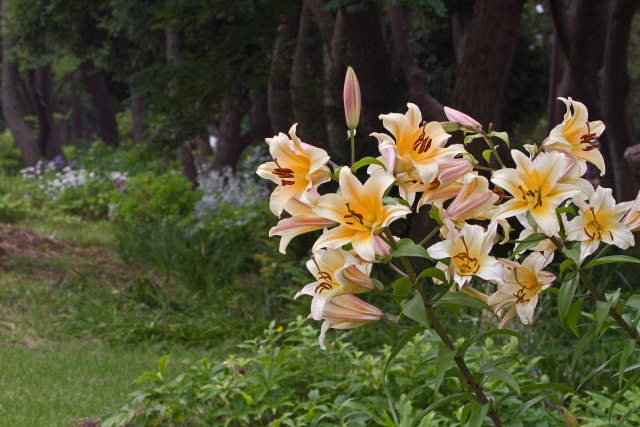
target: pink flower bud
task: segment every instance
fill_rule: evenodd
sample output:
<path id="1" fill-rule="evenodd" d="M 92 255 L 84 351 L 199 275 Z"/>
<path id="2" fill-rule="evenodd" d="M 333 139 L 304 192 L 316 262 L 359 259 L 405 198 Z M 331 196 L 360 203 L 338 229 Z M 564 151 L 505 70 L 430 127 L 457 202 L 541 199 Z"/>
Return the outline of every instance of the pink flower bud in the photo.
<path id="1" fill-rule="evenodd" d="M 349 67 L 347 71 L 344 84 L 343 95 L 344 106 L 346 122 L 348 128 L 351 132 L 356 128 L 359 122 L 361 107 L 361 94 L 358 80 L 352 67 Z"/>
<path id="2" fill-rule="evenodd" d="M 478 129 L 482 129 L 482 125 L 476 120 L 466 114 L 454 109 L 445 106 L 444 108 L 445 114 L 450 121 L 458 123 L 466 127 Z"/>

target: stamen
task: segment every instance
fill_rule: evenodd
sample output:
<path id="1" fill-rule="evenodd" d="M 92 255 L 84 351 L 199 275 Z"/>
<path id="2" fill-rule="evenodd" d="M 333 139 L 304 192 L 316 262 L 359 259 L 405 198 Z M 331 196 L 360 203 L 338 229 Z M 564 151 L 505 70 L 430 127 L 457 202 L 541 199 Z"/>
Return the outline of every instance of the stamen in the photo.
<path id="1" fill-rule="evenodd" d="M 495 205 L 499 205 L 502 203 L 504 196 L 504 192 L 497 187 L 494 187 L 492 190 L 493 193 L 498 195 L 499 197 L 499 199 L 493 204 Z"/>
<path id="2" fill-rule="evenodd" d="M 432 142 L 431 136 L 425 139 L 427 121 L 423 121 L 422 126 L 422 133 L 414 143 L 413 146 L 413 150 L 418 152 L 418 154 L 428 151 L 431 146 Z"/>
<path id="3" fill-rule="evenodd" d="M 294 170 L 287 168 L 282 168 L 274 157 L 274 161 L 278 167 L 273 170 L 273 173 L 278 176 L 281 180 L 281 186 L 291 185 L 295 184 L 294 175 Z"/>
<path id="4" fill-rule="evenodd" d="M 344 216 L 345 220 L 347 218 L 354 218 L 359 221 L 360 225 L 364 225 L 364 220 L 362 215 L 352 210 L 351 210 L 349 202 L 345 202 L 345 204 L 347 208 L 348 214 Z M 353 225 L 353 223 L 347 222 L 345 223 L 352 225 Z"/>
<path id="5" fill-rule="evenodd" d="M 596 142 L 597 138 L 598 138 L 596 134 L 591 132 L 589 122 L 587 122 L 587 134 L 582 135 L 579 144 L 589 144 L 589 146 L 582 148 L 584 152 L 585 151 L 589 151 L 600 147 L 602 145 L 598 142 Z"/>

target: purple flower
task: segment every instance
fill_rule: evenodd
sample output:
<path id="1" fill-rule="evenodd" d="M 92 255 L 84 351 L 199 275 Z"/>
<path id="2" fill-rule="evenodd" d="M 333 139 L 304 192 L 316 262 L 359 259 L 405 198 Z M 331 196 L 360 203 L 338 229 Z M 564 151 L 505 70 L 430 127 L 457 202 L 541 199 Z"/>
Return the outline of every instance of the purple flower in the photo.
<path id="1" fill-rule="evenodd" d="M 125 189 L 122 185 L 124 184 L 125 180 L 124 178 L 121 178 L 117 180 L 115 184 L 119 192 L 124 192 L 125 190 Z"/>

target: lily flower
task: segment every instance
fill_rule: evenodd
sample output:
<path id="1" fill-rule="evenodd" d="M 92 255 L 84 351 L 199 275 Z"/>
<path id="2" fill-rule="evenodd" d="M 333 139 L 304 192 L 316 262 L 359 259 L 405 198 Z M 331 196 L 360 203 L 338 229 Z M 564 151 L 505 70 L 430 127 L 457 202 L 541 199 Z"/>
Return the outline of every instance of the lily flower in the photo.
<path id="1" fill-rule="evenodd" d="M 453 159 L 456 155 L 466 152 L 461 144 L 456 144 L 446 147 L 444 146 L 451 135 L 445 132 L 440 122 L 422 122 L 422 115 L 416 104 L 408 103 L 408 110 L 406 114 L 392 113 L 378 116 L 383 120 L 383 125 L 393 136 L 395 140 L 387 139 L 388 143 L 393 144 L 396 149 L 396 161 L 395 172 L 407 172 L 415 179 L 428 184 L 432 183 L 437 176 L 439 163 L 446 160 Z M 384 148 L 385 144 L 380 144 L 380 148 Z"/>
<path id="2" fill-rule="evenodd" d="M 616 204 L 612 194 L 612 189 L 604 188 L 599 186 L 590 198 L 589 203 L 579 200 L 574 200 L 580 210 L 579 214 L 567 224 L 566 230 L 567 234 L 567 240 L 581 241 L 581 261 L 596 250 L 601 242 L 625 249 L 634 244 L 634 236 L 627 226 L 620 221 L 628 209 L 628 203 Z"/>
<path id="3" fill-rule="evenodd" d="M 363 293 L 374 289 L 374 282 L 369 276 L 371 269 L 371 264 L 360 261 L 352 254 L 342 249 L 321 249 L 313 254 L 312 258 L 307 263 L 307 268 L 317 280 L 306 285 L 295 295 L 294 300 L 301 295 L 309 295 L 313 297 L 311 305 L 311 317 L 316 320 L 320 320 L 325 302 L 338 295 Z"/>
<path id="4" fill-rule="evenodd" d="M 533 252 L 520 263 L 507 259 L 498 259 L 504 270 L 503 282 L 498 284 L 498 290 L 489 297 L 488 304 L 497 312 L 509 307 L 512 309 L 502 318 L 499 328 L 502 328 L 517 314 L 523 324 L 532 324 L 534 311 L 538 301 L 538 296 L 541 291 L 551 286 L 556 277 L 553 273 L 541 270 L 553 260 L 553 252 L 547 257 L 538 252 Z"/>
<path id="5" fill-rule="evenodd" d="M 456 196 L 460 191 L 467 176 L 472 175 L 473 164 L 465 157 L 442 161 L 438 165 L 438 173 L 436 179 L 429 184 L 425 184 L 421 182 L 417 182 L 407 190 L 410 192 L 423 192 L 417 205 L 417 209 L 426 204 L 442 203 L 447 200 Z"/>
<path id="6" fill-rule="evenodd" d="M 313 204 L 304 202 L 295 198 L 289 200 L 283 209 L 292 216 L 281 219 L 276 226 L 272 227 L 269 232 L 269 237 L 276 235 L 281 236 L 279 247 L 279 251 L 284 254 L 288 245 L 293 238 L 301 234 L 334 226 L 337 222 L 318 215 L 313 212 Z"/>
<path id="7" fill-rule="evenodd" d="M 466 220 L 473 219 L 488 219 L 487 214 L 494 206 L 494 203 L 498 201 L 499 195 L 490 190 L 488 181 L 484 176 L 475 175 L 468 182 L 464 184 L 453 201 L 444 209 L 441 203 L 435 203 L 441 210 L 441 214 L 449 218 L 458 226 L 462 226 Z"/>
<path id="8" fill-rule="evenodd" d="M 343 97 L 346 123 L 349 130 L 351 133 L 357 126 L 359 121 L 361 109 L 361 95 L 359 83 L 355 73 L 352 67 L 348 67 L 345 79 L 343 91 Z"/>
<path id="9" fill-rule="evenodd" d="M 624 224 L 633 232 L 640 231 L 640 191 L 635 200 L 630 202 L 626 202 L 628 207 L 628 211 L 624 216 L 621 221 Z"/>
<path id="10" fill-rule="evenodd" d="M 330 328 L 339 329 L 343 329 L 354 328 L 362 326 L 373 321 L 380 320 L 384 314 L 381 310 L 363 301 L 357 297 L 351 294 L 344 294 L 333 297 L 324 304 L 320 318 L 324 320 L 319 338 L 320 347 L 326 351 L 325 340 L 326 333 Z"/>
<path id="11" fill-rule="evenodd" d="M 273 161 L 260 165 L 256 173 L 263 178 L 270 180 L 278 185 L 271 194 L 270 203 L 270 210 L 279 217 L 288 201 L 294 198 L 301 199 L 306 191 L 330 179 L 329 169 L 326 164 L 330 158 L 325 150 L 302 142 L 295 134 L 297 124 L 294 124 L 289 131 L 290 139 L 284 133 L 280 133 L 272 138 L 266 138 Z"/>
<path id="12" fill-rule="evenodd" d="M 315 214 L 339 223 L 337 227 L 325 231 L 316 242 L 313 247 L 313 252 L 323 247 L 332 248 L 338 248 L 350 243 L 357 254 L 366 261 L 375 261 L 376 247 L 375 237 L 386 227 L 395 220 L 411 213 L 411 209 L 402 205 L 383 205 L 382 199 L 387 189 L 394 181 L 394 177 L 382 170 L 372 175 L 364 185 L 353 175 L 349 168 L 344 167 L 340 170 L 339 183 L 342 194 L 327 194 L 320 197 L 316 202 L 313 210 Z"/>
<path id="13" fill-rule="evenodd" d="M 487 231 L 482 226 L 466 224 L 458 231 L 452 221 L 445 218 L 444 222 L 447 229 L 446 239 L 433 245 L 426 250 L 430 257 L 441 260 L 449 257 L 449 265 L 440 262 L 435 266 L 445 272 L 449 281 L 454 280 L 461 288 L 474 276 L 493 282 L 500 282 L 502 278 L 502 270 L 497 260 L 488 254 L 492 248 L 497 228 L 497 222 L 491 223 Z"/>
<path id="14" fill-rule="evenodd" d="M 605 129 L 605 125 L 600 120 L 588 122 L 588 112 L 585 105 L 570 98 L 566 99 L 561 97 L 558 99 L 564 102 L 567 108 L 563 121 L 552 129 L 548 138 L 543 142 L 542 146 L 545 150 L 552 151 L 558 151 L 577 160 L 580 166 L 580 176 L 584 175 L 587 169 L 586 164 L 587 161 L 597 166 L 600 171 L 601 177 L 605 172 L 605 165 L 603 157 L 599 150 L 600 144 L 597 140 Z"/>
<path id="15" fill-rule="evenodd" d="M 512 156 L 516 164 L 516 169 L 506 168 L 494 172 L 491 181 L 514 197 L 499 207 L 494 214 L 492 221 L 511 217 L 529 211 L 542 231 L 549 236 L 556 234 L 559 229 L 559 225 L 556 213 L 556 209 L 562 201 L 581 192 L 581 188 L 576 185 L 559 183 L 560 178 L 570 160 L 561 153 L 548 153 L 539 155 L 535 161 L 530 160 L 525 154 L 517 150 L 511 150 Z"/>

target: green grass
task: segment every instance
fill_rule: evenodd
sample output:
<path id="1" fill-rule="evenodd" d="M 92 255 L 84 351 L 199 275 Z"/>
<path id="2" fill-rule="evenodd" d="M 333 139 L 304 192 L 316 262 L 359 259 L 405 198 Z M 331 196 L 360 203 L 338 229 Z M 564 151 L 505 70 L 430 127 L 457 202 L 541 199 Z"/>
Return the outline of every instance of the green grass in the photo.
<path id="1" fill-rule="evenodd" d="M 126 399 L 127 394 L 136 388 L 131 381 L 145 371 L 154 369 L 158 358 L 162 353 L 152 348 L 148 349 L 106 345 L 88 340 L 73 340 L 62 342 L 39 341 L 35 346 L 19 345 L 7 345 L 0 352 L 0 426 L 67 426 L 80 418 L 105 418 Z M 188 358 L 195 360 L 208 354 L 202 349 L 174 348 L 170 350 L 173 361 Z"/>
<path id="2" fill-rule="evenodd" d="M 61 241 L 62 245 L 51 245 L 36 235 L 17 230 L 8 234 L 4 242 L 11 249 L 0 254 L 0 402 L 0 426 L 68 426 L 82 418 L 104 419 L 127 399 L 127 394 L 139 388 L 131 382 L 142 373 L 155 368 L 158 358 L 170 353 L 173 361 L 210 357 L 214 346 L 225 351 L 242 337 L 232 340 L 213 340 L 223 328 L 216 321 L 216 309 L 195 297 L 192 304 L 161 279 L 126 265 L 111 256 L 107 250 L 110 237 L 106 223 L 53 219 L 41 222 L 21 222 Z M 171 362 L 177 373 L 182 368 L 179 363 Z M 189 338 L 200 337 L 199 345 Z M 212 338 L 209 342 L 201 340 L 203 336 Z"/>

